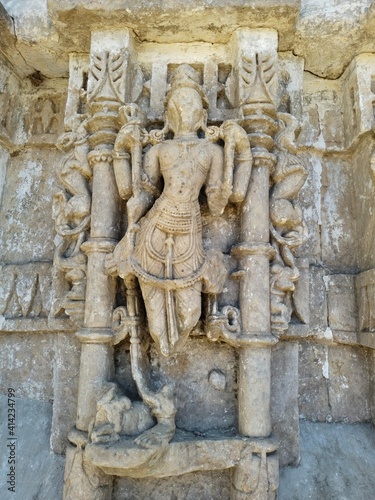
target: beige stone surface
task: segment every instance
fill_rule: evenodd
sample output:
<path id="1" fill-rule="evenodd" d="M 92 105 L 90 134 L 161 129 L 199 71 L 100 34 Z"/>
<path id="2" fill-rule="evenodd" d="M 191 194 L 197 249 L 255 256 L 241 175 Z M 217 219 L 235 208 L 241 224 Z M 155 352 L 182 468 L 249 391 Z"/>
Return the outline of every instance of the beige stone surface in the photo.
<path id="1" fill-rule="evenodd" d="M 321 233 L 322 243 L 322 260 L 326 266 L 334 272 L 355 272 L 357 267 L 356 234 L 354 222 L 355 221 L 353 203 L 354 194 L 352 188 L 352 172 L 350 168 L 350 163 L 346 160 L 341 161 L 337 159 L 333 161 L 329 158 L 323 158 L 322 165 L 322 180 L 321 197 L 322 211 L 321 215 L 322 219 L 322 229 Z"/>
<path id="2" fill-rule="evenodd" d="M 374 487 L 374 479 L 369 477 L 369 471 L 374 468 L 374 430 L 371 424 L 359 424 L 355 425 L 341 424 L 314 423 L 306 421 L 301 421 L 301 464 L 299 468 L 289 467 L 281 471 L 279 498 L 283 500 L 319 500 L 323 498 L 339 498 L 343 500 L 371 498 Z"/>
<path id="3" fill-rule="evenodd" d="M 169 360 L 160 359 L 154 351 L 152 355 L 152 376 L 155 381 L 160 380 L 174 382 L 178 408 L 176 416 L 176 422 L 178 427 L 189 431 L 201 433 L 216 429 L 226 431 L 234 429 L 237 423 L 235 393 L 236 383 L 236 358 L 234 350 L 230 347 L 225 347 L 207 344 L 204 340 L 193 339 L 189 342 L 187 351 Z M 213 370 L 217 370 L 225 376 L 225 386 L 217 389 L 210 381 L 210 374 Z"/>
<path id="4" fill-rule="evenodd" d="M 52 207 L 52 193 L 55 180 L 53 174 L 50 175 L 52 169 L 58 165 L 59 154 L 44 149 L 37 151 L 28 149 L 15 158 L 11 158 L 8 165 L 3 196 L 1 216 L 1 237 L 2 241 L 1 256 L 2 261 L 8 263 L 23 263 L 35 261 L 52 261 L 54 248 L 53 239 L 53 222 L 49 217 L 45 217 L 46 211 L 51 213 Z"/>
<path id="5" fill-rule="evenodd" d="M 125 495 L 130 499 L 135 499 L 151 495 L 157 500 L 164 500 L 166 496 L 170 498 L 182 496 L 188 500 L 221 498 L 221 499 L 230 499 L 229 482 L 230 471 L 211 471 L 186 474 L 177 478 L 145 479 L 117 478 L 114 485 L 113 496 L 113 500 L 119 500 L 123 499 Z"/>
<path id="6" fill-rule="evenodd" d="M 13 334 L 2 334 L 0 338 L 2 357 L 2 372 L 0 380 L 2 394 L 7 394 L 7 389 L 10 387 L 14 388 L 18 397 L 33 399 L 50 402 L 53 400 L 53 369 L 55 338 L 53 334 Z"/>
<path id="7" fill-rule="evenodd" d="M 375 9 L 370 0 L 267 0 L 143 1 L 29 0 L 4 0 L 0 5 L 0 334 L 1 355 L 0 394 L 14 386 L 18 397 L 30 400 L 28 418 L 37 418 L 36 405 L 52 405 L 52 418 L 41 411 L 39 432 L 55 454 L 64 454 L 71 428 L 70 440 L 79 446 L 68 460 L 66 500 L 82 495 L 106 498 L 242 499 L 257 485 L 256 497 L 275 496 L 276 460 L 262 451 L 242 457 L 231 473 L 208 470 L 226 462 L 221 456 L 228 435 L 267 436 L 272 432 L 279 441 L 280 466 L 299 463 L 300 417 L 316 422 L 355 423 L 374 421 L 374 347 L 374 195 Z M 88 442 L 118 444 L 130 434 L 134 457 L 171 450 L 176 428 L 192 434 L 180 445 L 199 461 L 199 440 L 217 434 L 216 456 L 207 456 L 206 471 L 162 479 L 111 479 L 116 460 L 110 456 L 106 476 L 79 448 Z M 202 228 L 195 231 L 189 271 L 172 262 L 185 252 L 184 220 L 176 224 L 172 208 L 153 218 L 161 199 L 170 196 L 179 211 L 182 199 L 174 191 L 195 188 L 196 214 L 201 214 Z M 60 494 L 62 458 L 35 467 L 35 482 L 28 490 L 22 487 L 20 495 L 35 493 L 41 473 L 57 479 L 55 491 L 49 481 L 40 491 L 47 499 Z M 180 294 L 175 274 L 177 268 L 190 279 L 205 261 L 211 263 L 210 287 L 216 279 L 221 284 L 202 299 L 200 278 Z M 113 250 L 123 236 L 136 242 L 131 254 L 139 263 L 138 280 L 150 273 L 159 280 L 137 292 L 137 281 L 125 262 L 128 254 Z M 344 489 L 331 475 L 318 494 L 342 498 Z M 365 472 L 369 450 L 364 446 L 347 451 Z M 310 464 L 328 461 L 329 449 L 321 446 L 322 461 L 313 449 Z M 156 256 L 141 257 L 151 240 Z M 303 462 L 295 485 L 306 484 Z M 341 443 L 343 428 L 332 426 L 336 441 Z M 295 489 L 284 489 L 280 498 L 295 498 Z M 307 432 L 325 432 L 303 426 L 302 440 L 308 440 Z M 158 262 L 165 241 L 172 249 Z M 153 220 L 156 225 L 151 236 L 143 234 Z M 205 173 L 185 175 L 192 165 Z M 141 464 L 135 474 L 147 475 L 147 465 Z M 179 471 L 190 470 L 184 454 Z M 301 486 L 304 494 L 319 497 L 317 492 Z M 168 474 L 159 455 L 155 465 Z M 78 460 L 70 476 L 70 458 Z M 175 300 L 181 294 L 183 307 L 177 308 Z M 173 309 L 180 324 L 173 326 Z M 174 80 L 179 67 L 181 82 Z M 308 478 L 316 477 L 308 467 Z"/>
<path id="8" fill-rule="evenodd" d="M 315 421 L 340 422 L 351 422 L 368 421 L 370 417 L 370 371 L 371 367 L 366 349 L 359 349 L 344 346 L 330 347 L 323 345 L 301 343 L 300 347 L 299 366 L 300 379 L 299 392 L 299 405 L 301 417 Z"/>
<path id="9" fill-rule="evenodd" d="M 67 446 L 67 435 L 75 423 L 77 407 L 78 381 L 79 368 L 80 348 L 79 343 L 73 334 L 57 333 L 55 343 L 53 400 L 51 431 L 50 442 L 51 450 L 57 454 L 64 454 Z"/>
<path id="10" fill-rule="evenodd" d="M 286 342 L 282 342 L 273 349 L 272 358 L 271 412 L 272 424 L 274 434 L 280 443 L 279 451 L 280 457 L 280 466 L 284 467 L 288 465 L 298 465 L 300 456 L 299 441 L 300 441 L 299 428 L 298 377 L 299 377 L 298 354 L 299 355 L 298 343 Z"/>
<path id="11" fill-rule="evenodd" d="M 328 323 L 330 328 L 334 331 L 343 331 L 356 332 L 358 323 L 357 305 L 354 275 L 343 275 L 337 274 L 328 276 L 325 279 L 327 291 L 328 313 Z"/>

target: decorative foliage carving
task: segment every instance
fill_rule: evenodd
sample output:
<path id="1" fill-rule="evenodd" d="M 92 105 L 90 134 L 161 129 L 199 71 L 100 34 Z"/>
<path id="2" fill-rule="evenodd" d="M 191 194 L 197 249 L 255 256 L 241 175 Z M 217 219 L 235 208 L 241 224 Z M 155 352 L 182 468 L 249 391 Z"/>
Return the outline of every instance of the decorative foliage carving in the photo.
<path id="1" fill-rule="evenodd" d="M 298 154 L 298 149 L 294 142 L 298 122 L 293 116 L 286 113 L 278 113 L 279 125 L 279 131 L 274 138 L 277 150 L 277 164 L 272 176 L 273 185 L 270 196 L 271 241 L 275 251 L 275 256 L 271 264 L 270 288 L 271 292 L 271 320 L 272 328 L 275 333 L 283 331 L 287 329 L 293 311 L 300 321 L 305 322 L 304 318 L 293 300 L 293 293 L 295 289 L 295 283 L 299 277 L 299 272 L 295 263 L 294 252 L 307 239 L 307 230 L 303 219 L 302 210 L 298 202 L 298 194 L 305 182 L 307 173 L 303 160 Z"/>
<path id="2" fill-rule="evenodd" d="M 107 52 L 93 54 L 92 63 L 90 67 L 90 75 L 89 79 L 90 85 L 88 89 L 88 101 L 91 101 L 98 97 L 102 92 L 106 85 L 110 86 L 111 91 L 109 95 L 113 94 L 114 98 L 121 103 L 124 103 L 125 95 L 126 71 L 128 67 L 128 61 L 129 55 L 127 51 L 116 53 L 105 51 Z"/>
<path id="3" fill-rule="evenodd" d="M 275 58 L 272 54 L 266 53 L 255 53 L 250 57 L 243 55 L 239 71 L 242 79 L 246 86 L 247 92 L 240 103 L 240 106 L 254 102 L 273 102 L 273 93 L 270 89 L 275 78 Z"/>
<path id="4" fill-rule="evenodd" d="M 6 318 L 38 318 L 47 317 L 51 306 L 51 264 L 47 263 L 35 263 L 31 263 L 15 265 L 12 264 L 3 265 L 1 269 L 1 280 L 0 284 L 2 291 L 0 298 L 0 314 Z"/>

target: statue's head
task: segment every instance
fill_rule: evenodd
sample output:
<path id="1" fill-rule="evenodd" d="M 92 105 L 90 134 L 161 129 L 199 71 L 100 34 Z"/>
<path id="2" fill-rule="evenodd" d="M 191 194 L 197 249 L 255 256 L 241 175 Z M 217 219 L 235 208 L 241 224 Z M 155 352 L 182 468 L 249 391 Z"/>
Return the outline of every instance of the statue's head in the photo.
<path id="1" fill-rule="evenodd" d="M 206 127 L 208 100 L 199 83 L 199 78 L 197 73 L 190 65 L 184 64 L 178 67 L 173 76 L 171 84 L 171 88 L 166 98 L 166 107 L 165 118 L 169 129 L 176 135 L 194 132 Z"/>

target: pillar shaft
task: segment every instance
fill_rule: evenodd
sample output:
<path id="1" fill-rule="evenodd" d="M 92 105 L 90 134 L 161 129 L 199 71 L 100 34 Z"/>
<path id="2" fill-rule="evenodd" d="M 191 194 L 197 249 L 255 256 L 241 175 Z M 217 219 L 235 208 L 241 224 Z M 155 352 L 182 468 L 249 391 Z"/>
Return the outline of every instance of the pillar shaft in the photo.
<path id="1" fill-rule="evenodd" d="M 239 431 L 242 435 L 265 437 L 271 433 L 270 403 L 271 373 L 271 345 L 275 342 L 270 332 L 269 260 L 272 250 L 269 244 L 269 183 L 270 169 L 274 166 L 275 158 L 271 151 L 273 147 L 273 136 L 277 128 L 274 98 L 276 74 L 273 62 L 277 56 L 277 33 L 271 30 L 252 30 L 245 28 L 237 30 L 232 40 L 232 49 L 238 73 L 237 105 L 242 115 L 242 125 L 248 134 L 254 159 L 252 176 L 247 196 L 242 208 L 241 221 L 241 242 L 233 251 L 239 258 L 241 268 L 240 301 L 243 334 L 254 340 L 253 344 L 239 349 L 238 401 Z"/>
<path id="2" fill-rule="evenodd" d="M 96 404 L 102 388 L 114 375 L 112 316 L 115 305 L 116 280 L 108 275 L 105 268 L 106 257 L 114 248 L 119 236 L 119 220 L 120 202 L 113 169 L 113 146 L 119 129 L 118 116 L 119 107 L 126 101 L 133 45 L 131 30 L 115 33 L 94 33 L 92 37 L 91 54 L 91 63 L 88 84 L 88 121 L 89 143 L 92 149 L 88 155 L 88 161 L 93 171 L 90 239 L 81 246 L 88 256 L 87 271 L 87 279 L 84 328 L 77 334 L 82 344 L 77 416 L 76 428 L 86 431 L 96 412 Z M 112 71 L 116 67 L 116 76 Z"/>

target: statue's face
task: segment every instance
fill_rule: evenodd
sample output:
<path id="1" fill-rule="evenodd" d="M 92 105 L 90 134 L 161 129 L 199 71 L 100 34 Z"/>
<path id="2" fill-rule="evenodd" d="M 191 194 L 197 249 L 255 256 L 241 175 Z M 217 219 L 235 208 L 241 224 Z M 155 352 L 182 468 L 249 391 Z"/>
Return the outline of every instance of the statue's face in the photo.
<path id="1" fill-rule="evenodd" d="M 166 115 L 171 129 L 175 134 L 180 133 L 195 132 L 202 126 L 203 116 L 204 114 L 201 97 L 195 90 L 187 87 L 177 89 L 170 98 L 167 105 L 166 111 Z"/>

